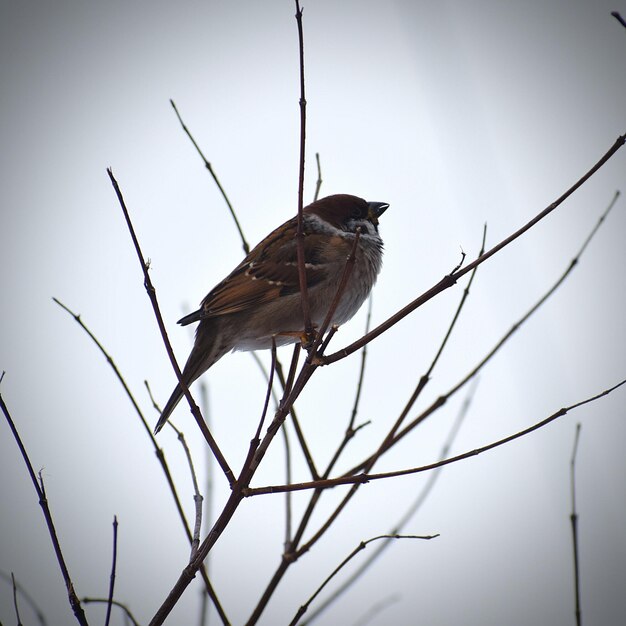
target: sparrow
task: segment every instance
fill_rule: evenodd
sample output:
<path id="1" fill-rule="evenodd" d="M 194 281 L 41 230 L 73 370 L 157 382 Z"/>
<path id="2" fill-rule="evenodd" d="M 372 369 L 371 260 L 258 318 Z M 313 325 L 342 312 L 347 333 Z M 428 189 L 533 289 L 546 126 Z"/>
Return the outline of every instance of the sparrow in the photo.
<path id="1" fill-rule="evenodd" d="M 194 345 L 182 373 L 182 378 L 188 387 L 223 356 L 230 351 L 267 349 L 301 341 L 304 335 L 297 253 L 297 216 L 277 228 L 258 244 L 230 274 L 214 287 L 202 301 L 199 309 L 177 321 L 184 326 L 198 321 Z M 340 325 L 352 318 L 370 293 L 382 266 L 383 243 L 378 231 L 378 219 L 390 205 L 380 202 L 368 202 L 354 195 L 336 194 L 316 201 L 304 208 L 302 217 L 304 237 L 303 241 L 307 289 L 311 321 L 314 328 L 321 326 L 336 294 L 349 256 L 354 246 L 357 229 L 361 231 L 355 251 L 355 261 L 346 286 L 331 321 L 332 325 Z M 159 432 L 184 394 L 179 382 L 163 409 L 154 434 Z"/>

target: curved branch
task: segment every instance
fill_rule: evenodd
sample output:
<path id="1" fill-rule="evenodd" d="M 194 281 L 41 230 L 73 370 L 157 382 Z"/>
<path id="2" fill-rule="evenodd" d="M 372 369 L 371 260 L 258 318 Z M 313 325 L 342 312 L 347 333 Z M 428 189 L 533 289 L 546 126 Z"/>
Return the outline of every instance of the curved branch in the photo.
<path id="1" fill-rule="evenodd" d="M 438 283 L 408 304 L 377 327 L 353 343 L 330 355 L 323 357 L 320 364 L 325 365 L 338 361 L 348 356 L 379 336 L 421 306 L 440 293 L 454 285 L 458 279 L 491 257 L 525 233 L 557 208 L 565 200 L 571 195 L 610 159 L 626 142 L 626 135 L 620 135 L 612 146 L 592 168 L 556 200 L 523 226 L 468 265 L 455 271 L 449 275 L 444 276 Z"/>

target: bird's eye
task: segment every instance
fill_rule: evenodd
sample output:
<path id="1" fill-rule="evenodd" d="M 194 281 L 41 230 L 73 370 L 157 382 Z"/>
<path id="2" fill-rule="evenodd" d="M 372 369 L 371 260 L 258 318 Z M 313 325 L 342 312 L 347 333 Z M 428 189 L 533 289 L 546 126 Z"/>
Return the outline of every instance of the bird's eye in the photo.
<path id="1" fill-rule="evenodd" d="M 362 218 L 362 214 L 360 209 L 358 207 L 354 207 L 351 212 L 351 217 L 355 219 L 359 219 Z"/>

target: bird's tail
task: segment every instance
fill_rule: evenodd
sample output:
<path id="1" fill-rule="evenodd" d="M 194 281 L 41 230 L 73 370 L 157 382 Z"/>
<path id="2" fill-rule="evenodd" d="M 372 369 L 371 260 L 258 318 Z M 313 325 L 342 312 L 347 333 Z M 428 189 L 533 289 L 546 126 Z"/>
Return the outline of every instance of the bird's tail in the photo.
<path id="1" fill-rule="evenodd" d="M 154 432 L 155 435 L 159 433 L 182 398 L 184 394 L 180 383 L 178 383 L 162 411 L 159 419 L 155 427 Z"/>
<path id="2" fill-rule="evenodd" d="M 215 342 L 215 334 L 219 326 L 212 320 L 202 320 L 196 332 L 196 340 L 182 373 L 182 379 L 188 387 L 228 351 L 231 346 L 224 346 Z M 161 430 L 184 395 L 181 384 L 177 383 L 161 414 L 154 431 L 155 436 Z"/>

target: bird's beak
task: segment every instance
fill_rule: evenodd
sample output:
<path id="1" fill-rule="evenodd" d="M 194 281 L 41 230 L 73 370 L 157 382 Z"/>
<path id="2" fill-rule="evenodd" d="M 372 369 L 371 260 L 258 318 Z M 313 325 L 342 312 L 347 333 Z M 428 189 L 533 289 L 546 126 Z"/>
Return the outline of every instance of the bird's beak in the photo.
<path id="1" fill-rule="evenodd" d="M 378 224 L 378 219 L 385 211 L 389 207 L 389 203 L 375 202 L 368 202 L 368 218 L 376 227 Z"/>

